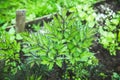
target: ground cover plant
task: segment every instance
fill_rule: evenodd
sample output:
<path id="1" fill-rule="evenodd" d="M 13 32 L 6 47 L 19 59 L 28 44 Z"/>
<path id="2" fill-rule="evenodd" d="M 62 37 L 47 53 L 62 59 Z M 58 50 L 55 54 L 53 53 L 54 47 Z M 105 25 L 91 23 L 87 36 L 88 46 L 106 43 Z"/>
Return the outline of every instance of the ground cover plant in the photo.
<path id="1" fill-rule="evenodd" d="M 119 29 L 120 15 L 118 11 L 117 13 L 113 13 L 115 14 L 110 16 L 113 18 L 107 17 L 109 18 L 106 18 L 105 22 L 105 26 L 103 26 L 99 27 L 100 37 L 101 35 L 100 39 L 100 43 L 103 44 L 103 47 L 109 50 L 111 55 L 116 55 L 116 51 L 119 50 L 120 50 L 119 43 L 120 39 L 119 35 L 120 37 Z"/>

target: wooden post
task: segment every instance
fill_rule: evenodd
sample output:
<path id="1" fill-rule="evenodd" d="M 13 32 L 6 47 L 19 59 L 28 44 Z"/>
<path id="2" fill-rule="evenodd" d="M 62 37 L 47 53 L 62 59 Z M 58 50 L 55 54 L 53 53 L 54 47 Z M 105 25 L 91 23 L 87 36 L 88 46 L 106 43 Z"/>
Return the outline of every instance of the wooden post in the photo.
<path id="1" fill-rule="evenodd" d="M 17 33 L 23 32 L 25 28 L 25 20 L 26 14 L 26 10 L 22 9 L 18 10 L 16 12 L 16 24 L 15 28 Z"/>

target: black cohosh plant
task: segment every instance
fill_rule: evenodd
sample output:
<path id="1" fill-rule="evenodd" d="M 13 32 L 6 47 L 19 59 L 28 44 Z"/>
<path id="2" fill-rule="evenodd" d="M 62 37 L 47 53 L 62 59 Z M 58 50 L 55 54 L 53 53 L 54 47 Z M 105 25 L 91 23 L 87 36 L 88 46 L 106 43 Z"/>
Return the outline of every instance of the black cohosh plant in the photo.
<path id="1" fill-rule="evenodd" d="M 45 23 L 44 21 L 44 29 L 46 33 L 42 34 L 43 33 L 33 33 L 29 35 L 23 37 L 24 39 L 24 43 L 23 41 L 25 48 L 24 46 L 23 51 L 27 57 L 26 62 L 28 64 L 32 67 L 37 64 L 39 66 L 43 65 L 44 66 L 45 66 L 48 72 L 54 71 L 56 67 L 60 69 L 62 73 L 56 72 L 55 74 L 63 80 L 70 79 L 78 80 L 79 79 L 84 79 L 86 80 L 88 77 L 88 72 L 86 69 L 87 66 L 93 65 L 97 64 L 97 60 L 94 55 L 94 54 L 89 51 L 89 48 L 92 44 L 92 42 L 94 38 L 95 28 L 94 30 L 91 26 L 90 28 L 87 23 L 84 23 L 84 25 L 78 15 L 74 14 L 70 14 L 69 16 L 66 16 L 67 11 L 65 10 L 64 9 L 60 15 L 59 13 L 57 17 L 54 17 L 53 21 L 49 23 Z M 43 77 L 42 75 L 41 79 Z M 41 72 L 40 74 L 42 74 Z M 50 76 L 49 74 L 48 76 Z"/>

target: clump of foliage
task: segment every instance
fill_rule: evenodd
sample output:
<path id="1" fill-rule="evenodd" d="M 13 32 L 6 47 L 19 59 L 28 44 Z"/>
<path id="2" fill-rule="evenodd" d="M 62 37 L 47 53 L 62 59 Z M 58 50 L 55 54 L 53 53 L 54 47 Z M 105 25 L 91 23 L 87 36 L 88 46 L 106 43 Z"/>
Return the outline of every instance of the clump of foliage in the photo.
<path id="1" fill-rule="evenodd" d="M 2 25 L 7 22 L 10 24 L 15 24 L 15 13 L 17 9 L 26 9 L 27 11 L 27 15 L 26 13 L 27 17 L 27 20 L 31 20 L 37 17 L 40 17 L 45 15 L 48 14 L 55 12 L 59 10 L 59 7 L 66 7 L 68 9 L 80 4 L 87 4 L 85 3 L 90 4 L 92 4 L 96 2 L 98 0 L 91 0 L 87 1 L 81 0 L 71 0 L 73 1 L 69 0 L 56 0 L 58 1 L 54 0 L 18 0 L 20 1 L 16 0 L 1 0 L 0 3 L 3 5 L 0 5 L 0 10 L 1 12 L 0 17 L 1 17 L 0 21 L 0 25 Z"/>
<path id="2" fill-rule="evenodd" d="M 115 72 L 114 71 L 111 77 L 112 77 L 112 80 L 119 80 L 120 78 L 120 74 L 119 74 Z"/>
<path id="3" fill-rule="evenodd" d="M 1 68 L 2 73 L 1 73 L 3 77 L 4 75 L 4 79 L 9 79 L 9 78 L 17 73 L 17 71 L 18 69 L 19 71 L 21 62 L 20 57 L 20 51 L 21 47 L 19 42 L 16 41 L 21 39 L 21 38 L 19 34 L 16 34 L 16 37 L 15 34 L 14 28 L 12 28 L 7 32 L 2 28 L 0 28 L 1 33 L 0 34 L 0 62 L 1 60 L 0 66 L 2 66 L 2 70 Z"/>
<path id="4" fill-rule="evenodd" d="M 66 14 L 66 10 L 56 17 L 54 17 L 53 21 L 48 24 L 46 23 L 44 23 L 44 25 L 46 33 L 44 34 L 37 33 L 28 35 L 27 38 L 25 35 L 24 38 L 24 45 L 26 45 L 27 46 L 23 48 L 23 51 L 28 58 L 27 59 L 26 63 L 30 65 L 32 67 L 37 64 L 39 66 L 43 65 L 44 66 L 45 66 L 48 72 L 54 71 L 56 67 L 60 69 L 63 72 L 61 73 L 57 72 L 56 75 L 61 77 L 61 79 L 76 79 L 74 80 L 83 79 L 88 79 L 89 73 L 86 69 L 87 67 L 91 65 L 95 65 L 97 62 L 96 57 L 95 59 L 94 54 L 89 51 L 89 48 L 92 44 L 93 38 L 95 31 L 96 30 L 91 27 L 89 27 L 87 22 L 83 24 L 82 20 L 80 19 L 78 15 L 74 15 L 72 14 L 67 17 Z"/>
<path id="5" fill-rule="evenodd" d="M 99 29 L 100 35 L 101 36 L 99 42 L 100 40 L 100 42 L 103 46 L 103 47 L 109 51 L 111 55 L 116 55 L 116 51 L 119 50 L 120 50 L 119 44 L 120 40 L 120 34 L 119 30 L 120 32 L 119 27 L 119 23 L 120 21 L 119 16 L 120 18 L 119 13 L 115 15 L 114 15 L 112 19 L 106 19 L 105 24 L 105 26 L 104 27 L 100 27 Z"/>
<path id="6" fill-rule="evenodd" d="M 14 24 L 15 24 L 15 19 L 14 21 L 15 15 L 15 13 L 17 9 L 26 9 L 27 11 L 27 15 L 26 13 L 27 17 L 27 20 L 31 20 L 39 16 L 43 16 L 43 15 L 51 13 L 56 11 L 57 10 L 56 5 L 51 5 L 56 2 L 48 0 L 45 1 L 43 0 L 26 0 L 28 1 L 18 0 L 20 1 L 16 0 L 12 1 L 14 0 L 5 1 L 7 0 L 2 1 L 4 0 L 0 1 L 0 3 L 3 5 L 0 5 L 1 14 L 0 15 L 1 19 L 0 21 L 0 25 L 5 23 L 8 22 L 11 24 L 11 23 Z"/>

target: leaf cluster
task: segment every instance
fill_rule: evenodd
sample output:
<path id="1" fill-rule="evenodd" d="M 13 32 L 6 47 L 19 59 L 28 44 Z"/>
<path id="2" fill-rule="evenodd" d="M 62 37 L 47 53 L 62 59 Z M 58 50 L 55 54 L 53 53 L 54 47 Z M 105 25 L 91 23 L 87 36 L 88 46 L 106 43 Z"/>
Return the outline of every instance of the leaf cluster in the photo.
<path id="1" fill-rule="evenodd" d="M 9 75 L 13 75 L 16 74 L 17 70 L 20 69 L 20 66 L 19 66 L 21 62 L 20 57 L 20 53 L 19 55 L 21 47 L 19 42 L 18 42 L 15 40 L 20 39 L 19 35 L 18 33 L 15 37 L 15 33 L 14 28 L 11 28 L 9 32 L 7 32 L 4 30 L 0 28 L 0 31 L 2 31 L 2 33 L 0 33 L 0 62 L 1 60 L 3 64 L 0 64 L 0 66 L 3 66 L 2 71 L 3 69 L 3 74 L 6 73 Z"/>
<path id="2" fill-rule="evenodd" d="M 86 66 L 94 64 L 94 61 L 97 61 L 94 56 L 89 50 L 89 48 L 92 44 L 93 38 L 95 31 L 95 29 L 88 27 L 87 23 L 83 25 L 82 21 L 81 20 L 78 15 L 76 15 L 72 14 L 67 17 L 66 14 L 67 11 L 63 9 L 62 13 L 60 14 L 56 17 L 54 17 L 53 21 L 49 23 L 45 23 L 44 21 L 44 25 L 46 33 L 45 34 L 37 33 L 29 34 L 31 35 L 24 36 L 24 45 L 26 45 L 23 49 L 23 51 L 28 58 L 27 57 L 27 62 L 32 68 L 35 64 L 40 65 L 46 65 L 50 71 L 55 69 L 53 68 L 56 66 L 57 66 L 63 70 L 65 69 L 65 72 L 70 69 L 71 70 L 76 74 L 76 69 L 78 68 L 79 64 L 84 63 L 86 64 Z M 83 68 L 84 67 L 80 68 L 83 69 Z M 69 76 L 65 77 L 68 78 L 68 77 Z M 78 78 L 77 76 L 76 78 Z"/>
<path id="3" fill-rule="evenodd" d="M 109 50 L 110 54 L 112 55 L 116 55 L 116 51 L 120 49 L 119 45 L 120 39 L 119 25 L 120 19 L 119 20 L 120 15 L 118 12 L 115 16 L 114 15 L 112 19 L 106 19 L 105 24 L 105 26 L 104 27 L 100 27 L 99 29 L 100 35 L 101 36 L 99 41 L 103 46 L 105 49 Z"/>

